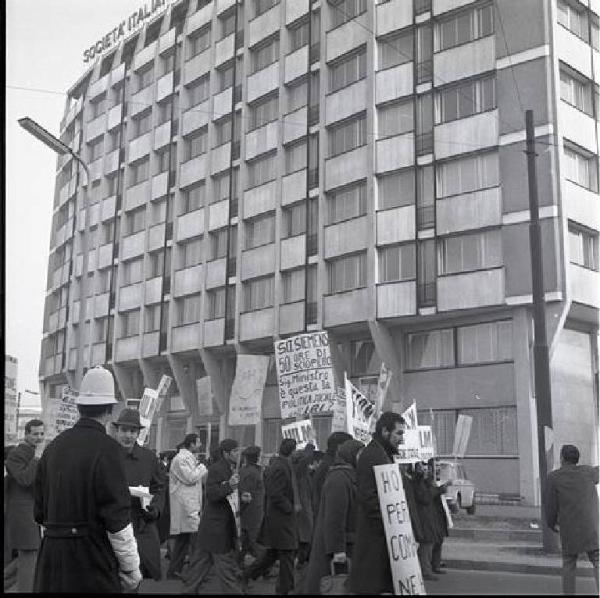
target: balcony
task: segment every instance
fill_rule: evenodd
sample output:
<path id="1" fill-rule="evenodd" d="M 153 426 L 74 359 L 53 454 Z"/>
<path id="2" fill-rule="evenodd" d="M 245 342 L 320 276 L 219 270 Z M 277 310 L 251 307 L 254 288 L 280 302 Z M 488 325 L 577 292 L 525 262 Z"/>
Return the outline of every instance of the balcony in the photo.
<path id="1" fill-rule="evenodd" d="M 269 151 L 277 147 L 279 134 L 279 122 L 276 120 L 252 131 L 246 134 L 245 153 L 245 159 L 250 160 L 259 154 Z"/>
<path id="2" fill-rule="evenodd" d="M 389 68 L 382 71 L 378 71 L 375 75 L 375 95 L 377 103 L 387 102 L 407 95 L 413 93 L 413 63 L 409 62 L 404 64 Z"/>
<path id="3" fill-rule="evenodd" d="M 201 348 L 201 340 L 202 324 L 199 322 L 189 324 L 175 327 L 172 328 L 171 345 L 171 352 L 175 353 L 197 349 Z"/>
<path id="4" fill-rule="evenodd" d="M 218 258 L 220 259 L 213 260 L 206 263 L 206 284 L 205 282 L 206 289 L 210 289 L 224 286 L 226 282 L 226 258 Z"/>
<path id="5" fill-rule="evenodd" d="M 295 0 L 294 2 L 285 2 L 285 24 L 289 25 L 308 12 L 309 8 L 309 0 Z"/>
<path id="6" fill-rule="evenodd" d="M 275 243 L 270 243 L 252 249 L 244 250 L 241 256 L 241 280 L 245 280 L 274 273 L 275 267 Z"/>
<path id="7" fill-rule="evenodd" d="M 157 50 L 158 44 L 158 40 L 155 40 L 134 56 L 132 67 L 135 72 L 150 62 L 154 60 Z"/>
<path id="8" fill-rule="evenodd" d="M 498 109 L 482 113 L 435 126 L 434 139 L 436 159 L 440 159 L 497 145 L 499 140 L 498 117 Z"/>
<path id="9" fill-rule="evenodd" d="M 502 224 L 502 205 L 500 187 L 493 188 L 443 199 L 436 202 L 437 224 L 437 234 L 442 235 L 466 230 L 483 228 L 491 226 L 498 226 Z"/>
<path id="10" fill-rule="evenodd" d="M 119 290 L 119 311 L 124 311 L 134 309 L 142 304 L 142 283 L 129 284 L 131 285 L 121 287 Z"/>
<path id="11" fill-rule="evenodd" d="M 106 115 L 107 114 L 103 113 L 87 124 L 85 130 L 85 139 L 86 143 L 87 143 L 103 134 L 106 128 Z"/>
<path id="12" fill-rule="evenodd" d="M 572 301 L 593 307 L 597 309 L 600 308 L 600 274 L 597 272 L 572 263 L 570 263 L 568 273 L 569 287 Z"/>
<path id="13" fill-rule="evenodd" d="M 122 241 L 121 260 L 126 260 L 141 255 L 145 252 L 145 231 L 143 230 L 139 232 L 123 238 Z"/>
<path id="14" fill-rule="evenodd" d="M 208 49 L 190 59 L 184 63 L 183 80 L 184 85 L 188 85 L 192 82 L 209 72 L 211 68 L 211 51 Z"/>
<path id="15" fill-rule="evenodd" d="M 477 75 L 494 69 L 496 64 L 495 43 L 495 36 L 491 35 L 472 42 L 463 44 L 434 54 L 434 72 L 439 73 L 444 73 L 444 78 L 445 82 L 449 82 Z"/>
<path id="16" fill-rule="evenodd" d="M 559 104 L 559 127 L 563 135 L 571 141 L 593 153 L 597 153 L 596 140 L 596 123 L 592 117 L 565 102 L 561 101 Z"/>
<path id="17" fill-rule="evenodd" d="M 590 45 L 562 26 L 557 24 L 554 28 L 555 39 L 554 40 L 554 47 L 557 57 L 582 74 L 586 77 L 591 79 L 593 75 L 592 68 L 592 54 L 590 50 Z"/>
<path id="18" fill-rule="evenodd" d="M 155 356 L 160 354 L 159 347 L 159 341 L 160 331 L 156 331 L 152 332 L 143 334 L 142 347 L 142 357 L 146 358 Z"/>
<path id="19" fill-rule="evenodd" d="M 223 39 L 216 42 L 214 53 L 214 67 L 217 67 L 233 57 L 235 50 L 235 35 L 232 33 Z"/>
<path id="20" fill-rule="evenodd" d="M 159 102 L 173 93 L 174 85 L 174 75 L 173 70 L 158 79 L 156 83 L 156 102 Z"/>
<path id="21" fill-rule="evenodd" d="M 211 231 L 216 230 L 228 225 L 229 221 L 229 200 L 225 199 L 209 206 L 209 221 L 208 230 Z"/>
<path id="22" fill-rule="evenodd" d="M 250 21 L 248 27 L 248 46 L 251 47 L 263 39 L 279 31 L 280 23 L 280 12 L 282 4 L 278 3 L 267 11 Z"/>
<path id="23" fill-rule="evenodd" d="M 240 342 L 263 338 L 269 338 L 273 336 L 274 328 L 274 307 L 269 307 L 264 309 L 243 313 L 240 316 Z"/>
<path id="24" fill-rule="evenodd" d="M 280 270 L 285 270 L 303 266 L 306 262 L 306 234 L 302 234 L 296 236 L 281 240 L 280 247 Z"/>
<path id="25" fill-rule="evenodd" d="M 504 267 L 450 275 L 438 277 L 437 284 L 437 303 L 438 311 L 445 311 L 457 309 L 469 309 L 504 304 L 505 298 Z"/>
<path id="26" fill-rule="evenodd" d="M 137 360 L 140 356 L 140 336 L 138 335 L 117 339 L 115 344 L 114 361 L 117 362 Z"/>
<path id="27" fill-rule="evenodd" d="M 231 142 L 226 142 L 217 147 L 213 148 L 211 151 L 211 175 L 221 172 L 230 168 L 232 158 L 231 149 Z"/>
<path id="28" fill-rule="evenodd" d="M 175 29 L 171 29 L 159 37 L 158 42 L 158 51 L 161 55 L 174 46 L 176 42 L 176 33 Z"/>
<path id="29" fill-rule="evenodd" d="M 106 343 L 104 342 L 100 342 L 92 344 L 91 361 L 91 366 L 94 367 L 98 365 L 102 365 L 105 363 L 105 359 Z"/>
<path id="30" fill-rule="evenodd" d="M 368 14 L 365 12 L 357 17 L 330 31 L 326 35 L 326 61 L 328 62 L 344 54 L 361 45 L 368 43 L 372 33 L 369 27 Z"/>
<path id="31" fill-rule="evenodd" d="M 305 198 L 307 196 L 306 181 L 306 169 L 302 169 L 284 177 L 283 176 L 282 182 L 281 203 L 282 207 L 288 205 Z"/>
<path id="32" fill-rule="evenodd" d="M 374 317 L 373 312 L 375 308 L 368 289 L 364 288 L 338 293 L 323 297 L 323 327 L 326 328 L 343 325 L 355 322 L 364 322 Z"/>
<path id="33" fill-rule="evenodd" d="M 219 319 L 207 320 L 204 321 L 204 331 L 203 346 L 206 348 L 219 346 L 224 344 L 225 322 L 225 318 L 217 318 Z"/>
<path id="34" fill-rule="evenodd" d="M 105 155 L 104 160 L 104 170 L 105 174 L 111 174 L 117 171 L 119 167 L 119 151 L 120 150 L 116 149 L 111 152 Z"/>
<path id="35" fill-rule="evenodd" d="M 308 127 L 307 116 L 307 106 L 302 107 L 285 115 L 283 119 L 283 143 L 286 144 L 299 138 L 306 135 Z"/>
<path id="36" fill-rule="evenodd" d="M 207 173 L 206 154 L 201 155 L 196 157 L 181 164 L 179 172 L 179 186 L 182 188 L 191 185 L 197 181 L 205 178 Z"/>
<path id="37" fill-rule="evenodd" d="M 411 315 L 415 315 L 417 311 L 416 298 L 417 300 L 416 285 L 416 280 L 387 283 L 382 283 L 377 286 L 377 318 L 391 318 Z"/>
<path id="38" fill-rule="evenodd" d="M 177 217 L 177 240 L 180 241 L 201 235 L 204 233 L 205 208 L 200 208 L 202 209 L 195 210 L 189 213 Z"/>
<path id="39" fill-rule="evenodd" d="M 208 4 L 199 10 L 195 12 L 186 19 L 187 29 L 187 34 L 189 35 L 193 33 L 211 21 L 213 8 L 213 3 Z"/>
<path id="40" fill-rule="evenodd" d="M 368 230 L 368 216 L 362 216 L 325 227 L 324 236 L 325 259 L 329 259 L 337 256 L 362 250 L 367 247 L 369 237 Z"/>
<path id="41" fill-rule="evenodd" d="M 247 102 L 252 102 L 256 99 L 278 88 L 279 84 L 279 62 L 277 61 L 270 65 L 251 75 L 247 79 Z"/>
<path id="42" fill-rule="evenodd" d="M 407 2 L 403 0 L 392 0 L 384 4 L 379 4 L 376 8 L 376 18 L 377 26 L 376 35 L 380 36 L 413 24 L 413 17 L 412 2 Z"/>
<path id="43" fill-rule="evenodd" d="M 256 187 L 255 187 L 244 192 L 243 209 L 243 218 L 245 219 L 253 217 L 259 214 L 274 210 L 276 206 L 277 198 L 277 181 L 272 181 Z"/>
<path id="44" fill-rule="evenodd" d="M 129 141 L 129 147 L 128 162 L 130 164 L 149 154 L 152 148 L 151 141 L 151 133 L 149 132 Z"/>
<path id="45" fill-rule="evenodd" d="M 279 330 L 280 334 L 290 334 L 304 331 L 305 303 L 304 301 L 298 301 L 298 302 L 279 305 Z"/>
<path id="46" fill-rule="evenodd" d="M 147 305 L 159 303 L 161 300 L 162 288 L 163 276 L 156 276 L 145 281 L 144 303 Z"/>
<path id="47" fill-rule="evenodd" d="M 138 207 L 146 203 L 150 194 L 150 181 L 146 180 L 134 186 L 128 188 L 125 193 L 125 210 L 128 211 Z"/>
<path id="48" fill-rule="evenodd" d="M 154 85 L 148 85 L 148 86 L 132 95 L 130 100 L 127 105 L 128 114 L 131 118 L 151 106 L 153 102 Z"/>
<path id="49" fill-rule="evenodd" d="M 354 83 L 326 96 L 326 113 L 325 117 L 327 126 L 333 123 L 344 119 L 352 115 L 365 110 L 367 94 L 366 79 L 362 79 Z"/>
<path id="50" fill-rule="evenodd" d="M 410 132 L 404 134 L 382 139 L 376 141 L 376 172 L 381 173 L 413 165 L 414 163 L 414 133 Z"/>
<path id="51" fill-rule="evenodd" d="M 167 120 L 167 121 L 156 127 L 154 131 L 154 141 L 153 146 L 154 150 L 158 150 L 168 145 L 171 140 L 171 120 Z"/>
<path id="52" fill-rule="evenodd" d="M 194 266 L 174 272 L 173 293 L 172 293 L 174 297 L 197 293 L 201 291 L 203 286 L 204 272 L 202 263 Z"/>
<path id="53" fill-rule="evenodd" d="M 117 196 L 113 195 L 102 200 L 101 209 L 101 221 L 105 222 L 104 221 L 115 217 L 116 207 L 116 197 Z"/>
<path id="54" fill-rule="evenodd" d="M 414 240 L 416 236 L 415 231 L 415 205 L 408 205 L 377 212 L 377 245 L 384 245 L 403 242 L 404 241 Z"/>
<path id="55" fill-rule="evenodd" d="M 209 107 L 210 101 L 206 100 L 200 104 L 191 108 L 182 114 L 182 135 L 185 136 L 198 129 L 208 124 L 209 118 Z"/>
<path id="56" fill-rule="evenodd" d="M 367 176 L 367 167 L 370 148 L 365 145 L 344 153 L 340 154 L 325 161 L 325 189 L 328 190 L 342 185 L 354 180 L 358 180 Z"/>
<path id="57" fill-rule="evenodd" d="M 563 180 L 563 200 L 566 210 L 567 217 L 596 230 L 600 230 L 600 211 L 597 207 L 598 198 L 598 194 L 593 192 L 567 180 Z"/>
<path id="58" fill-rule="evenodd" d="M 284 81 L 286 84 L 294 80 L 303 75 L 307 72 L 308 54 L 308 46 L 306 45 L 287 55 L 284 62 L 285 66 Z"/>

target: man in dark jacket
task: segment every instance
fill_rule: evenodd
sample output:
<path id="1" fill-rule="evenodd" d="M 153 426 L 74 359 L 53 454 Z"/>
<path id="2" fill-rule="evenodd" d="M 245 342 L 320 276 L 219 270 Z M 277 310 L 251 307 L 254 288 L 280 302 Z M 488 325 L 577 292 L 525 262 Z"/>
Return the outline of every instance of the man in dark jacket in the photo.
<path id="1" fill-rule="evenodd" d="M 37 466 L 43 449 L 44 433 L 44 422 L 38 419 L 34 419 L 26 422 L 24 440 L 10 452 L 5 464 L 7 473 L 6 486 L 7 516 L 9 544 L 11 548 L 18 550 L 18 560 L 17 587 L 19 592 L 31 592 L 33 587 L 33 576 L 37 554 L 40 543 L 40 534 L 39 527 L 33 519 L 33 484 Z"/>
<path id="2" fill-rule="evenodd" d="M 251 565 L 244 573 L 243 577 L 244 585 L 251 579 L 256 579 L 263 574 L 279 559 L 279 574 L 275 590 L 276 594 L 288 594 L 294 587 L 294 576 L 293 569 L 295 552 L 298 547 L 298 536 L 296 515 L 301 508 L 297 485 L 291 463 L 291 455 L 296 446 L 296 441 L 287 437 L 281 443 L 278 457 L 274 458 L 265 475 L 266 508 L 261 535 L 261 543 L 268 548 L 263 557 Z"/>
<path id="3" fill-rule="evenodd" d="M 262 556 L 264 550 L 258 547 L 257 541 L 264 515 L 264 499 L 265 493 L 262 468 L 258 464 L 261 448 L 257 446 L 250 446 L 245 449 L 242 454 L 245 460 L 245 464 L 240 470 L 239 493 L 250 497 L 250 501 L 241 503 L 242 553 L 249 553 L 256 558 Z"/>
<path id="4" fill-rule="evenodd" d="M 546 521 L 551 530 L 560 531 L 563 563 L 562 575 L 563 593 L 569 595 L 575 593 L 576 569 L 578 554 L 585 552 L 593 566 L 596 585 L 598 591 L 599 537 L 598 533 L 599 517 L 599 500 L 596 486 L 599 482 L 599 466 L 577 465 L 579 460 L 579 451 L 575 445 L 563 445 L 560 452 L 561 467 L 548 475 L 545 497 L 545 509 Z"/>
<path id="5" fill-rule="evenodd" d="M 106 426 L 111 419 L 112 405 L 117 402 L 114 396 L 114 381 L 110 372 L 98 366 L 85 373 L 76 402 L 81 417 L 73 427 L 61 433 L 49 444 L 41 458 L 35 478 L 35 490 L 34 519 L 45 528 L 37 562 L 33 591 L 45 593 L 115 593 L 136 588 L 141 580 L 137 547 L 130 518 L 130 497 L 124 466 L 123 453 L 119 444 L 106 434 Z"/>
<path id="6" fill-rule="evenodd" d="M 135 537 L 136 537 L 141 564 L 140 567 L 143 577 L 161 580 L 160 542 L 157 521 L 164 507 L 165 485 L 165 477 L 164 470 L 154 452 L 139 445 L 137 441 L 142 426 L 140 422 L 139 410 L 126 408 L 120 412 L 118 420 L 111 423 L 116 429 L 116 439 L 124 450 L 125 471 L 129 487 L 141 486 L 147 488 L 152 497 L 147 507 L 143 508 L 141 498 L 131 496 L 131 518 Z"/>
<path id="7" fill-rule="evenodd" d="M 239 450 L 237 440 L 225 439 L 219 445 L 221 458 L 209 466 L 206 481 L 206 502 L 190 560 L 189 568 L 183 574 L 184 593 L 195 594 L 212 566 L 214 565 L 220 584 L 221 593 L 242 593 L 239 579 L 239 569 L 236 551 L 237 534 L 235 517 L 227 496 L 238 492 L 239 474 L 234 469 L 238 461 Z"/>
<path id="8" fill-rule="evenodd" d="M 405 422 L 401 415 L 393 412 L 384 412 L 377 421 L 373 438 L 360 455 L 357 466 L 357 518 L 356 541 L 354 549 L 354 557 L 350 572 L 350 591 L 359 594 L 370 594 L 393 593 L 394 589 L 383 522 L 381 515 L 375 476 L 373 466 L 391 463 L 403 436 Z"/>

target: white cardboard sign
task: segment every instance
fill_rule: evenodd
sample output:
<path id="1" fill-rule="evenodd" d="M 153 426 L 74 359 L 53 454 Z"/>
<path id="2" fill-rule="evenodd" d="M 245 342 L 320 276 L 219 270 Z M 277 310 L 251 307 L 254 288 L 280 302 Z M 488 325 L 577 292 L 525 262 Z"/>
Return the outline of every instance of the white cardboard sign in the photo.
<path id="1" fill-rule="evenodd" d="M 453 455 L 457 457 L 464 457 L 468 443 L 473 418 L 471 416 L 460 414 L 457 419 L 453 449 Z"/>
<path id="2" fill-rule="evenodd" d="M 352 435 L 355 439 L 367 444 L 371 441 L 371 422 L 375 409 L 375 405 L 349 381 L 345 374 L 346 413 L 347 432 Z"/>
<path id="3" fill-rule="evenodd" d="M 139 405 L 140 423 L 145 427 L 140 430 L 137 442 L 141 447 L 146 443 L 154 415 L 156 413 L 159 401 L 158 391 L 150 388 L 145 388 Z"/>
<path id="4" fill-rule="evenodd" d="M 397 451 L 398 451 L 394 458 L 395 463 L 400 463 L 407 464 L 421 461 L 421 455 L 419 437 L 419 433 L 417 429 L 405 429 L 403 437 L 403 443 L 398 446 Z"/>
<path id="5" fill-rule="evenodd" d="M 231 392 L 229 404 L 229 425 L 233 426 L 240 425 L 255 425 L 261 420 L 262 399 L 270 360 L 270 356 L 258 355 L 239 354 L 237 358 L 236 373 Z"/>
<path id="6" fill-rule="evenodd" d="M 417 430 L 419 441 L 419 452 L 421 461 L 427 461 L 434 457 L 434 447 L 433 434 L 431 426 L 418 425 Z"/>
<path id="7" fill-rule="evenodd" d="M 316 439 L 316 435 L 310 419 L 300 420 L 302 421 L 293 422 L 288 424 L 282 425 L 282 437 L 295 439 L 297 443 L 296 446 L 297 449 L 303 449 L 308 443 L 312 443 L 317 449 Z"/>
<path id="8" fill-rule="evenodd" d="M 418 421 L 416 403 L 414 402 L 401 414 L 405 421 L 407 430 L 416 430 L 418 425 Z"/>
<path id="9" fill-rule="evenodd" d="M 417 552 L 418 545 L 413 534 L 409 511 L 399 467 L 394 464 L 373 466 L 377 487 L 381 514 L 383 521 L 392 575 L 394 595 L 422 595 L 426 594 Z"/>

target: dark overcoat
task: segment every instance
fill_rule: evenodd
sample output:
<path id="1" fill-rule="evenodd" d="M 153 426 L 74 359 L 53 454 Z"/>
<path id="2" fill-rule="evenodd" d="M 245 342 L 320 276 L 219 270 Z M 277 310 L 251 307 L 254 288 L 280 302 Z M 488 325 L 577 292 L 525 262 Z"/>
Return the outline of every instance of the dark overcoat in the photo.
<path id="1" fill-rule="evenodd" d="M 335 464 L 330 467 L 321 492 L 321 502 L 317 516 L 313 540 L 303 593 L 308 594 L 319 594 L 320 581 L 323 576 L 330 574 L 330 563 L 333 553 L 344 552 L 352 559 L 356 533 L 356 471 L 349 463 Z"/>
<path id="2" fill-rule="evenodd" d="M 298 536 L 296 516 L 294 505 L 294 494 L 292 477 L 293 473 L 289 459 L 279 456 L 275 456 L 265 474 L 265 482 L 266 504 L 265 515 L 259 541 L 266 547 L 283 550 L 296 550 L 298 546 Z"/>
<path id="3" fill-rule="evenodd" d="M 313 507 L 312 486 L 313 480 L 309 474 L 308 461 L 309 457 L 304 451 L 300 451 L 296 457 L 292 456 L 292 464 L 296 476 L 299 498 L 302 509 L 297 513 L 298 541 L 310 544 L 312 541 L 314 521 Z"/>
<path id="4" fill-rule="evenodd" d="M 150 504 L 156 514 L 152 519 L 147 511 L 143 509 L 139 498 L 131 496 L 131 516 L 134 533 L 137 541 L 142 573 L 158 581 L 161 577 L 160 542 L 157 520 L 164 508 L 166 487 L 164 470 L 154 452 L 141 446 L 136 441 L 131 451 L 124 450 L 125 471 L 129 486 L 143 486 L 149 488 L 149 492 L 153 495 Z"/>
<path id="5" fill-rule="evenodd" d="M 422 542 L 422 529 L 415 496 L 413 479 L 407 474 L 401 464 L 401 475 L 406 499 L 409 510 L 409 514 L 414 537 L 417 542 Z"/>
<path id="6" fill-rule="evenodd" d="M 330 467 L 334 461 L 334 456 L 327 452 L 326 452 L 314 473 L 312 477 L 312 487 L 314 516 L 316 520 L 320 504 L 322 488 L 324 484 L 326 476 Z"/>
<path id="7" fill-rule="evenodd" d="M 599 481 L 599 466 L 565 464 L 560 469 L 552 471 L 548 476 L 545 500 L 547 525 L 552 529 L 558 522 L 563 554 L 577 554 L 598 549 L 599 545 L 598 527 L 599 523 L 599 502 L 597 490 L 595 486 Z"/>
<path id="8" fill-rule="evenodd" d="M 240 507 L 241 511 L 241 523 L 242 529 L 246 531 L 249 537 L 252 541 L 256 541 L 262 524 L 264 513 L 264 505 L 265 493 L 262 468 L 256 464 L 248 464 L 240 469 L 239 493 L 248 492 L 252 495 L 251 503 L 241 503 Z"/>
<path id="9" fill-rule="evenodd" d="M 10 452 L 5 463 L 7 474 L 5 482 L 6 486 L 6 520 L 8 524 L 8 542 L 11 549 L 34 550 L 40 547 L 40 530 L 33 517 L 34 494 L 34 479 L 39 460 L 35 455 L 34 447 L 23 441 Z"/>
<path id="10" fill-rule="evenodd" d="M 234 514 L 226 497 L 233 492 L 229 482 L 233 472 L 231 466 L 223 457 L 209 466 L 206 481 L 206 502 L 199 526 L 196 544 L 199 548 L 212 553 L 222 554 L 227 553 L 235 548 L 236 531 Z"/>
<path id="11" fill-rule="evenodd" d="M 446 492 L 441 488 L 432 484 L 433 492 L 433 500 L 434 510 L 436 517 L 436 522 L 439 530 L 440 538 L 436 542 L 443 542 L 444 538 L 448 536 L 448 524 L 446 514 L 443 505 L 441 496 Z"/>
<path id="12" fill-rule="evenodd" d="M 436 510 L 434 503 L 435 490 L 429 480 L 422 476 L 416 476 L 413 481 L 414 491 L 416 502 L 418 516 L 420 524 L 420 542 L 425 543 L 434 543 L 442 541 L 443 537 Z"/>
<path id="13" fill-rule="evenodd" d="M 393 592 L 393 581 L 390 567 L 383 521 L 381 516 L 375 476 L 373 466 L 393 463 L 391 447 L 387 452 L 380 438 L 375 436 L 359 456 L 357 467 L 357 511 L 356 540 L 354 548 L 354 556 L 350 572 L 350 592 L 361 594 L 376 594 L 386 592 Z"/>
<path id="14" fill-rule="evenodd" d="M 121 530 L 130 523 L 130 496 L 125 472 L 122 447 L 107 434 L 103 425 L 92 419 L 80 418 L 74 427 L 61 433 L 48 445 L 40 461 L 35 480 L 34 519 L 46 528 L 37 559 L 34 584 L 34 592 L 120 593 L 121 589 L 118 573 L 118 562 L 107 535 Z"/>

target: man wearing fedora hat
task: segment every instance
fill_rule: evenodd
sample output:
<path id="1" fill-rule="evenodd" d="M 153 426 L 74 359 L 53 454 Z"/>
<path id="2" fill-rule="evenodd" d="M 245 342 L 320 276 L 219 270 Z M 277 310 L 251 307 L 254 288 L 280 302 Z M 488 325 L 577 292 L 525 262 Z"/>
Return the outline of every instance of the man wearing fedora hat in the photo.
<path id="1" fill-rule="evenodd" d="M 112 423 L 116 430 L 115 437 L 124 450 L 125 473 L 129 487 L 143 486 L 148 488 L 152 498 L 149 505 L 144 509 L 140 498 L 131 496 L 131 518 L 135 537 L 137 541 L 140 560 L 140 569 L 144 578 L 151 578 L 158 581 L 161 579 L 160 544 L 157 521 L 164 506 L 165 496 L 165 471 L 154 452 L 139 445 L 137 441 L 140 431 L 143 427 L 140 422 L 140 415 L 137 409 L 126 408 L 121 411 L 117 420 Z"/>

